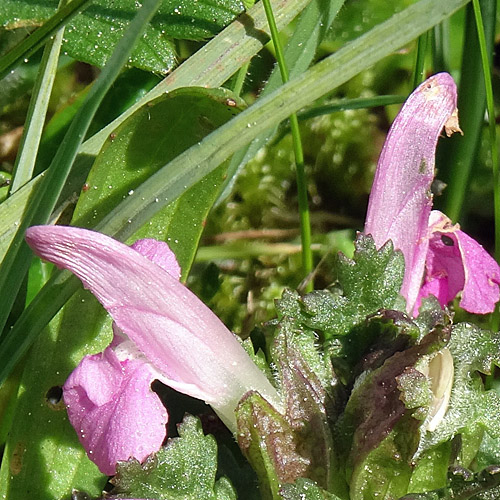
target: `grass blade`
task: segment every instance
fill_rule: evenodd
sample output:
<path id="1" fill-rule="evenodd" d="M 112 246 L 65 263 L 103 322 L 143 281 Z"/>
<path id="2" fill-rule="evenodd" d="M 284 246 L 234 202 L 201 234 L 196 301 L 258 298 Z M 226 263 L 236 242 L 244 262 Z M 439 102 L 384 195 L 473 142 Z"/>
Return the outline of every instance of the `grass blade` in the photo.
<path id="1" fill-rule="evenodd" d="M 460 219 L 464 204 L 469 177 L 474 164 L 484 118 L 486 94 L 477 32 L 473 8 L 469 4 L 466 15 L 466 29 L 461 68 L 461 74 L 458 95 L 458 104 L 460 125 L 464 133 L 463 137 L 457 135 L 441 145 L 438 158 L 439 176 L 447 185 L 442 197 L 437 199 L 437 204 L 441 205 L 442 211 L 455 222 Z M 488 0 L 481 2 L 483 14 L 485 33 L 488 46 L 488 53 L 492 55 L 493 41 L 495 29 L 495 20 L 496 0 Z"/>
<path id="2" fill-rule="evenodd" d="M 491 76 L 490 60 L 491 56 L 488 50 L 480 5 L 478 0 L 473 0 L 473 5 L 478 35 L 478 40 L 480 49 L 486 97 L 486 105 L 488 113 L 488 121 L 490 137 L 490 142 L 493 171 L 494 204 L 495 222 L 495 257 L 498 262 L 500 259 L 500 197 L 499 174 L 498 148 L 496 140 L 496 128 L 494 103 Z M 496 5 L 496 0 L 492 4 Z"/>
<path id="3" fill-rule="evenodd" d="M 52 40 L 48 41 L 43 54 L 39 70 L 28 109 L 26 122 L 24 126 L 24 130 L 20 145 L 20 149 L 15 162 L 13 173 L 12 181 L 10 186 L 9 195 L 14 193 L 31 179 L 34 168 L 52 89 L 57 69 L 64 28 L 61 28 Z"/>

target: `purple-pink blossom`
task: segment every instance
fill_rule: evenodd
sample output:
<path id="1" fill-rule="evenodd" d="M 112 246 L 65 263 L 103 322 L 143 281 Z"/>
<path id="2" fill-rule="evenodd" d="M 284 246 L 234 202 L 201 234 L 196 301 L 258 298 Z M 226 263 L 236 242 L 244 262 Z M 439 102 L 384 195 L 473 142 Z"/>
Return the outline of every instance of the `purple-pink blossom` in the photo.
<path id="1" fill-rule="evenodd" d="M 446 73 L 440 73 L 431 77 L 419 86 L 409 97 L 401 109 L 389 132 L 379 160 L 371 192 L 364 232 L 372 235 L 378 249 L 391 239 L 395 248 L 402 252 L 405 260 L 405 272 L 401 293 L 406 299 L 408 313 L 417 315 L 422 298 L 431 294 L 436 296 L 442 306 L 448 304 L 458 293 L 462 293 L 460 305 L 469 312 L 484 314 L 492 311 L 499 299 L 500 267 L 481 246 L 452 223 L 446 216 L 437 211 L 431 213 L 433 198 L 431 187 L 434 178 L 435 152 L 438 140 L 444 128 L 447 136 L 460 131 L 456 103 L 456 86 L 451 76 Z"/>
<path id="2" fill-rule="evenodd" d="M 165 435 L 166 412 L 150 385 L 157 378 L 174 389 L 209 403 L 232 431 L 236 430 L 234 410 L 242 397 L 249 391 L 257 391 L 278 409 L 282 406 L 277 391 L 253 362 L 237 339 L 208 308 L 192 292 L 179 282 L 180 270 L 173 254 L 165 243 L 152 240 L 140 240 L 132 248 L 100 233 L 84 229 L 60 226 L 35 226 L 27 230 L 26 240 L 38 256 L 74 273 L 102 304 L 114 320 L 114 340 L 103 353 L 85 357 L 64 385 L 64 395 L 69 417 L 90 457 L 105 474 L 114 474 L 117 461 L 134 457 L 141 461 L 161 446 Z"/>

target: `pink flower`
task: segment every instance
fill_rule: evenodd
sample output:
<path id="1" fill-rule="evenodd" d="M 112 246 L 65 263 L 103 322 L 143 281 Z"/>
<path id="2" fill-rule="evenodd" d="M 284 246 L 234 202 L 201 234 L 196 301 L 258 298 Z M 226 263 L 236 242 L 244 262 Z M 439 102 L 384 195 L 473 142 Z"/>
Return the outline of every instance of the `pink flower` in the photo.
<path id="1" fill-rule="evenodd" d="M 453 225 L 448 217 L 438 211 L 431 211 L 429 223 L 429 245 L 426 260 L 426 267 L 423 285 L 420 290 L 416 305 L 417 310 L 420 305 L 421 299 L 431 294 L 437 297 L 440 303 L 444 305 L 451 301 L 461 291 L 460 306 L 467 311 L 482 314 L 492 312 L 499 299 L 500 269 L 496 261 L 484 250 L 482 246 L 464 232 L 460 230 L 459 225 Z"/>
<path id="2" fill-rule="evenodd" d="M 430 294 L 435 295 L 443 307 L 462 290 L 461 307 L 470 312 L 485 314 L 492 311 L 499 299 L 500 267 L 481 246 L 451 223 L 444 215 L 436 211 L 431 214 L 432 204 L 431 184 L 434 178 L 435 150 L 443 127 L 447 135 L 460 130 L 456 105 L 456 87 L 452 77 L 444 72 L 431 77 L 419 86 L 408 98 L 390 129 L 379 160 L 370 197 L 364 233 L 372 235 L 378 249 L 390 239 L 396 249 L 402 250 L 405 260 L 405 273 L 401 293 L 407 299 L 407 312 L 417 316 L 421 299 Z"/>
<path id="3" fill-rule="evenodd" d="M 68 379 L 63 390 L 69 417 L 90 457 L 105 474 L 114 474 L 117 460 L 126 460 L 132 456 L 141 461 L 160 447 L 165 436 L 166 411 L 150 388 L 151 381 L 158 379 L 176 390 L 205 401 L 211 405 L 231 431 L 236 431 L 234 409 L 247 391 L 256 390 L 278 409 L 282 406 L 277 392 L 247 354 L 237 339 L 197 297 L 178 281 L 180 271 L 174 256 L 165 243 L 152 240 L 140 240 L 132 248 L 100 233 L 78 228 L 58 226 L 37 226 L 27 229 L 26 240 L 38 256 L 74 273 L 102 304 L 114 320 L 115 337 L 112 344 L 103 353 L 86 357 Z"/>

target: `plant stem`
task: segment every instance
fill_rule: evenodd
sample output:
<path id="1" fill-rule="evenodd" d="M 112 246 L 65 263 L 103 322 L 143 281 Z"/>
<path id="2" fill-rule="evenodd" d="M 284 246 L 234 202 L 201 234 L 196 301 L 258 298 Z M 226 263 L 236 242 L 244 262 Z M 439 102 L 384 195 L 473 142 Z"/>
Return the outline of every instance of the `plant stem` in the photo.
<path id="1" fill-rule="evenodd" d="M 312 271 L 313 267 L 313 261 L 311 247 L 311 234 L 310 217 L 308 204 L 307 183 L 304 165 L 304 158 L 298 121 L 296 113 L 292 113 L 289 118 L 291 129 L 296 166 L 296 175 L 301 232 L 302 254 L 302 262 L 305 275 L 309 275 Z M 268 21 L 277 61 L 279 66 L 283 83 L 289 82 L 289 75 L 271 5 L 269 0 L 263 0 L 263 4 Z M 312 291 L 313 287 L 313 283 L 311 279 L 305 287 L 306 292 Z"/>
<path id="2" fill-rule="evenodd" d="M 423 82 L 424 78 L 425 70 L 425 60 L 427 51 L 428 37 L 428 32 L 421 34 L 418 40 L 417 49 L 417 53 L 415 65 L 413 84 L 413 88 L 416 88 L 419 84 Z"/>

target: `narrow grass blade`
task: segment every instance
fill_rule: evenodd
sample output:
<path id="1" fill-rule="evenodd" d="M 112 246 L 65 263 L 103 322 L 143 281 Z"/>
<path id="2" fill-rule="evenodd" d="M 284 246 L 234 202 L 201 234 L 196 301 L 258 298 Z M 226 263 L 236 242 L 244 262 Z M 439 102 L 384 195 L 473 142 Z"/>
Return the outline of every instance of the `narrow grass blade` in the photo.
<path id="1" fill-rule="evenodd" d="M 449 60 L 450 56 L 449 51 L 450 45 L 449 20 L 446 20 L 434 27 L 432 34 L 432 46 L 433 72 L 450 72 L 450 65 Z"/>
<path id="2" fill-rule="evenodd" d="M 464 133 L 463 137 L 456 135 L 440 147 L 437 164 L 439 178 L 447 184 L 447 188 L 442 196 L 436 200 L 446 214 L 455 222 L 460 219 L 465 199 L 468 182 L 477 154 L 481 130 L 483 126 L 486 94 L 477 32 L 473 8 L 469 4 L 466 15 L 466 28 L 461 68 L 461 74 L 458 95 L 458 104 L 460 125 Z M 495 20 L 496 0 L 491 0 L 481 1 L 488 52 L 491 58 L 495 28 Z"/>
<path id="3" fill-rule="evenodd" d="M 499 174 L 499 169 L 498 148 L 496 138 L 496 127 L 494 103 L 491 76 L 491 70 L 490 66 L 491 52 L 489 54 L 485 34 L 484 24 L 479 1 L 480 0 L 473 0 L 473 5 L 478 35 L 478 40 L 480 49 L 486 97 L 486 105 L 488 113 L 488 120 L 490 139 L 490 143 L 493 172 L 494 205 L 495 217 L 495 257 L 498 262 L 500 259 L 500 197 Z M 496 0 L 491 2 L 493 8 L 496 8 Z"/>
<path id="4" fill-rule="evenodd" d="M 419 84 L 423 82 L 425 78 L 425 62 L 427 51 L 429 33 L 426 32 L 418 38 L 416 59 L 414 72 L 413 87 L 416 88 Z"/>
<path id="5" fill-rule="evenodd" d="M 55 35 L 53 39 L 48 41 L 43 54 L 39 70 L 32 94 L 19 150 L 14 167 L 12 180 L 9 193 L 12 194 L 31 179 L 33 173 L 41 136 L 45 122 L 46 114 L 57 69 L 64 28 L 61 28 L 59 32 Z"/>

